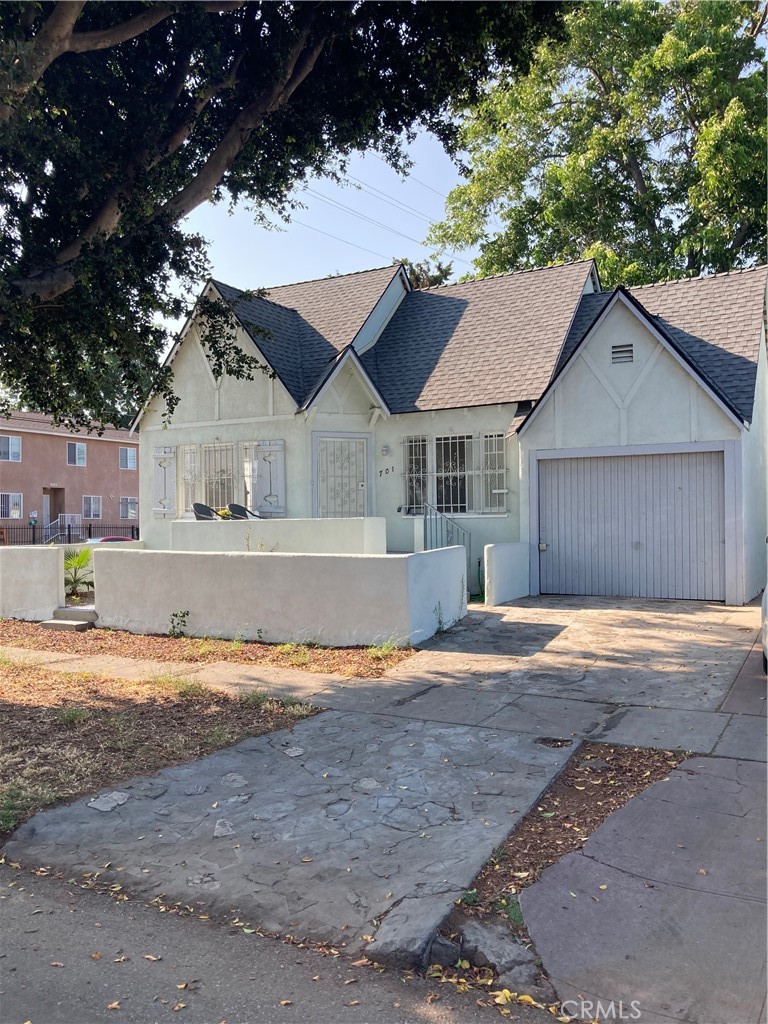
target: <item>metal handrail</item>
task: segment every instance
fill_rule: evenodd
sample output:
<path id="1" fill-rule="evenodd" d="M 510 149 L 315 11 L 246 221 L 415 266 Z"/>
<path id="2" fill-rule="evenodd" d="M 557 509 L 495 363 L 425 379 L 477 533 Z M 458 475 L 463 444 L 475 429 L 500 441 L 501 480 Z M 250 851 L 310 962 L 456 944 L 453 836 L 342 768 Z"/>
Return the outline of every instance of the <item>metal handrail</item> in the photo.
<path id="1" fill-rule="evenodd" d="M 432 505 L 422 502 L 424 531 L 424 550 L 433 550 L 437 548 L 456 545 L 465 546 L 467 569 L 466 581 L 468 585 L 470 569 L 471 532 Z"/>

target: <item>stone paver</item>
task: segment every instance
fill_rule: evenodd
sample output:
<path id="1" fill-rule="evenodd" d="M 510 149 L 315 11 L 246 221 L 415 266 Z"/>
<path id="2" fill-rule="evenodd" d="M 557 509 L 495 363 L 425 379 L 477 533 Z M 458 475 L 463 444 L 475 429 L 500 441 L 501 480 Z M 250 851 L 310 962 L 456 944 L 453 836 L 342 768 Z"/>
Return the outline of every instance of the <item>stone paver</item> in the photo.
<path id="1" fill-rule="evenodd" d="M 609 817 L 578 853 L 570 854 L 544 872 L 539 881 L 522 893 L 521 904 L 526 923 L 553 984 L 571 1013 L 577 1013 L 584 999 L 623 1002 L 627 1015 L 637 1007 L 639 1023 L 676 1020 L 699 1024 L 758 1024 L 765 997 L 766 908 L 765 903 L 765 774 L 763 766 L 729 759 L 693 758 Z"/>
<path id="2" fill-rule="evenodd" d="M 722 714 L 661 708 L 637 708 L 631 707 L 619 710 L 606 722 L 603 728 L 591 734 L 592 740 L 629 746 L 652 747 L 711 753 L 730 720 L 730 716 Z"/>
<path id="3" fill-rule="evenodd" d="M 151 780 L 132 780 L 100 795 L 98 802 L 81 801 L 37 815 L 10 841 L 13 858 L 77 871 L 96 870 L 106 862 L 125 867 L 119 881 L 132 891 L 202 902 L 221 911 L 237 907 L 264 927 L 361 948 L 375 932 L 379 948 L 395 963 L 424 959 L 439 919 L 584 738 L 729 754 L 757 757 L 764 704 L 735 684 L 755 638 L 760 611 L 697 603 L 548 598 L 529 598 L 498 609 L 473 609 L 464 621 L 378 680 L 361 680 L 223 662 L 205 665 L 147 663 L 108 657 L 83 658 L 7 649 L 7 654 L 72 671 L 100 672 L 128 678 L 173 672 L 231 692 L 259 689 L 299 697 L 331 710 L 281 733 L 249 741 L 186 766 L 168 769 Z M 738 696 L 757 717 L 729 714 Z M 536 741 L 548 738 L 573 739 L 569 747 L 550 748 Z"/>
<path id="4" fill-rule="evenodd" d="M 7 855 L 28 865 L 47 864 L 73 872 L 100 870 L 107 861 L 122 868 L 120 883 L 133 892 L 203 903 L 216 911 L 237 910 L 269 930 L 344 943 L 353 951 L 364 946 L 385 914 L 387 939 L 396 960 L 403 934 L 412 934 L 414 912 L 421 925 L 412 947 L 415 961 L 425 952 L 436 926 L 477 873 L 493 847 L 505 837 L 564 764 L 571 750 L 544 747 L 532 737 L 454 725 L 443 725 L 375 715 L 328 712 L 297 724 L 292 730 L 254 738 L 185 766 L 166 769 L 152 778 L 123 783 L 120 790 L 39 814 L 19 830 L 7 845 Z M 374 941 L 371 954 L 381 957 Z"/>

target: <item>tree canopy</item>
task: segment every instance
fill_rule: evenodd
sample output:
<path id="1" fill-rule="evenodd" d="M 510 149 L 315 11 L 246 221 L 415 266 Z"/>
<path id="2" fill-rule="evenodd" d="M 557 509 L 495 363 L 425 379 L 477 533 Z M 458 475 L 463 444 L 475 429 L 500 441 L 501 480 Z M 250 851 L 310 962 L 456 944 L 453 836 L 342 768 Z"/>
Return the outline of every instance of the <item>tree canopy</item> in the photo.
<path id="1" fill-rule="evenodd" d="M 535 2 L 352 2 L 227 0 L 6 2 L 0 5 L 0 405 L 25 404 L 77 423 L 122 421 L 153 387 L 173 406 L 171 370 L 159 370 L 159 356 L 169 341 L 161 320 L 179 317 L 207 271 L 204 239 L 184 231 L 182 219 L 203 201 L 247 202 L 257 220 L 291 211 L 291 190 L 311 173 L 340 173 L 350 152 L 372 148 L 402 167 L 401 138 L 422 125 L 451 145 L 455 133 L 450 104 L 476 100 L 483 80 L 499 66 L 523 67 L 537 40 L 559 20 L 559 4 Z M 207 341 L 223 370 L 245 376 L 259 370 L 238 357 L 224 332 L 211 331 Z M 176 281 L 189 290 L 179 296 Z"/>
<path id="2" fill-rule="evenodd" d="M 450 192 L 444 221 L 431 230 L 430 242 L 455 249 L 479 244 L 478 272 L 488 275 L 587 257 L 595 257 L 604 284 L 634 284 L 747 266 L 765 257 L 766 141 L 763 31 L 766 15 L 765 5 L 747 0 L 593 0 L 566 13 L 564 39 L 541 42 L 527 74 L 497 83 L 470 111 L 461 129 L 461 144 L 468 153 L 467 181 Z"/>
<path id="3" fill-rule="evenodd" d="M 443 284 L 450 278 L 454 266 L 450 262 L 446 264 L 439 260 L 433 261 L 426 259 L 415 262 L 403 257 L 403 259 L 394 259 L 392 263 L 399 263 L 403 266 L 413 289 L 422 289 Z"/>

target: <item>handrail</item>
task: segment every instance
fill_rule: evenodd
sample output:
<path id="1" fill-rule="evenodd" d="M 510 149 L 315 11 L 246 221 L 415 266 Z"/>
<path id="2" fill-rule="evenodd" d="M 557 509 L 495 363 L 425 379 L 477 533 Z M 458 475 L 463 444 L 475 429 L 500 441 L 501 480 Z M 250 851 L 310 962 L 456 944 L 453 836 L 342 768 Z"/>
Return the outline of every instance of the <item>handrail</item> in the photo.
<path id="1" fill-rule="evenodd" d="M 466 584 L 469 584 L 471 541 L 471 532 L 432 505 L 423 501 L 424 543 L 424 550 L 433 550 L 437 548 L 455 545 L 465 546 L 467 566 Z"/>

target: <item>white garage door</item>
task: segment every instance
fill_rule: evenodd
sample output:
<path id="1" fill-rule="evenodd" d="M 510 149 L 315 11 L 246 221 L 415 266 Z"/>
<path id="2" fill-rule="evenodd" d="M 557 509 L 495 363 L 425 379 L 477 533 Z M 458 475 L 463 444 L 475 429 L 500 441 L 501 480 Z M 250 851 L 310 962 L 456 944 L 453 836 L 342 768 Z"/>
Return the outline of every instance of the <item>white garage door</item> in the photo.
<path id="1" fill-rule="evenodd" d="M 725 600 L 724 472 L 722 451 L 657 455 L 539 460 L 540 590 L 546 594 L 596 595 Z"/>

